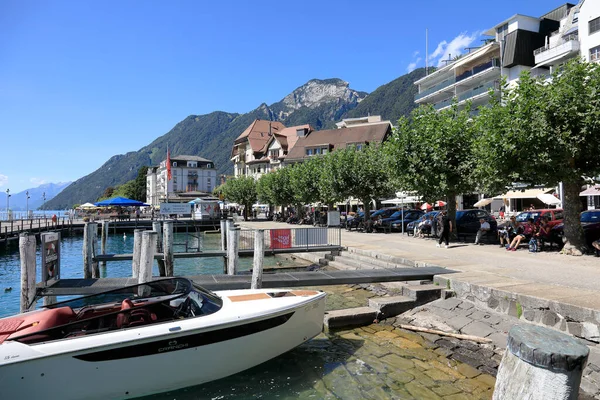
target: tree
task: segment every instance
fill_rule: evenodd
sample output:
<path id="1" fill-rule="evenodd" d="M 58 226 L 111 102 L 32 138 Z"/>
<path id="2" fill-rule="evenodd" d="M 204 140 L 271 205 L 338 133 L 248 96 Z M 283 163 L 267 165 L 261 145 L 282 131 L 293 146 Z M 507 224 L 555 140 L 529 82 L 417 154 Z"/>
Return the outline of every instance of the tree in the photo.
<path id="1" fill-rule="evenodd" d="M 111 186 L 107 188 L 106 188 L 102 196 L 102 198 L 111 198 L 114 192 L 115 188 Z"/>
<path id="2" fill-rule="evenodd" d="M 294 202 L 293 192 L 290 181 L 290 168 L 281 168 L 262 175 L 257 182 L 257 193 L 258 197 L 261 202 L 269 203 L 270 205 L 286 207 Z"/>
<path id="3" fill-rule="evenodd" d="M 318 185 L 320 177 L 320 170 L 319 166 L 322 164 L 321 157 L 315 156 L 303 162 L 286 167 L 289 168 L 289 179 L 290 187 L 293 188 L 293 199 L 300 216 L 304 215 L 304 205 L 314 203 L 320 200 Z"/>
<path id="4" fill-rule="evenodd" d="M 477 173 L 491 190 L 515 183 L 521 183 L 554 186 L 563 181 L 564 232 L 566 240 L 564 252 L 571 254 L 580 254 L 586 249 L 579 217 L 581 206 L 579 195 L 582 185 L 600 174 L 600 85 L 600 64 L 573 60 L 552 75 L 552 79 L 548 82 L 532 78 L 527 71 L 521 75 L 519 84 L 511 88 L 505 88 L 501 102 L 494 102 L 490 108 L 482 110 L 478 120 L 480 135 L 477 141 L 476 151 L 478 156 Z"/>
<path id="5" fill-rule="evenodd" d="M 223 195 L 228 201 L 238 203 L 244 206 L 244 219 L 247 220 L 249 211 L 257 198 L 256 183 L 252 177 L 246 176 L 241 176 L 231 179 L 229 179 L 223 184 L 216 188 L 215 187 L 214 193 Z"/>
<path id="6" fill-rule="evenodd" d="M 472 176 L 474 157 L 472 149 L 475 129 L 470 113 L 470 105 L 461 110 L 454 103 L 451 108 L 437 112 L 433 106 L 422 106 L 414 110 L 410 118 L 401 118 L 391 138 L 385 146 L 387 161 L 396 187 L 403 190 L 417 193 L 429 201 L 444 199 L 447 203 L 449 218 L 454 221 L 456 210 L 456 198 L 458 194 L 471 192 L 474 188 Z"/>

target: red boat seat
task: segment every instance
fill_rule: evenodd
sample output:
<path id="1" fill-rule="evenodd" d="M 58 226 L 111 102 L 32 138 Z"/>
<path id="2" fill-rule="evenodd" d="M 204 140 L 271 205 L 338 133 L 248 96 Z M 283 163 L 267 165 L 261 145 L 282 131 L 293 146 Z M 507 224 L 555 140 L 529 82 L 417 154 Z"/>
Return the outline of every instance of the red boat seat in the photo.
<path id="1" fill-rule="evenodd" d="M 156 314 L 152 313 L 146 308 L 139 308 L 126 312 L 122 312 L 118 314 L 116 324 L 118 328 L 132 327 L 138 325 L 144 325 L 157 320 Z M 130 299 L 126 299 L 122 301 L 121 311 L 129 310 L 136 307 Z"/>
<path id="2" fill-rule="evenodd" d="M 75 314 L 70 307 L 60 307 L 60 308 L 41 310 L 30 314 L 19 315 L 5 320 L 0 323 L 0 343 L 7 338 L 12 338 L 44 330 L 69 323 L 75 319 Z"/>

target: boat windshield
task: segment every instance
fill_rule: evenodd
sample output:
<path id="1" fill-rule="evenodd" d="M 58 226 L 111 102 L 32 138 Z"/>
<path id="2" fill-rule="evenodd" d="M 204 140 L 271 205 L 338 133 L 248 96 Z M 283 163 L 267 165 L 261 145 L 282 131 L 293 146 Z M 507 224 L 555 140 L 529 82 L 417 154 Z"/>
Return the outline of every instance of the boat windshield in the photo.
<path id="1" fill-rule="evenodd" d="M 7 340 L 14 340 L 29 344 L 58 340 L 111 331 L 210 315 L 220 310 L 223 303 L 219 296 L 183 278 L 172 278 L 128 287 L 99 294 L 54 304 L 43 311 L 30 315 L 35 321 L 22 321 L 23 329 L 19 327 L 8 336 Z"/>

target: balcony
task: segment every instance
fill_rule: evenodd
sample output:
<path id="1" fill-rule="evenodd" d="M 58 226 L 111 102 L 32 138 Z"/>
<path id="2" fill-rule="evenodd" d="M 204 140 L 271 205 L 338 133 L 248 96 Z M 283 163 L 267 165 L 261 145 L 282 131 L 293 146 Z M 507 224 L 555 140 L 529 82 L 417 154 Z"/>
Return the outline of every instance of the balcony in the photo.
<path id="1" fill-rule="evenodd" d="M 564 61 L 566 59 L 576 56 L 580 49 L 580 45 L 577 34 L 572 34 L 564 37 L 554 44 L 545 46 L 534 51 L 535 61 L 536 65 L 545 65 L 552 64 Z"/>
<path id="2" fill-rule="evenodd" d="M 443 89 L 452 85 L 456 82 L 456 78 L 452 77 L 451 78 L 444 81 L 415 95 L 415 101 L 416 101 L 431 94 Z"/>
<path id="3" fill-rule="evenodd" d="M 463 73 L 456 77 L 456 82 L 459 82 L 470 77 L 477 75 L 492 68 L 500 68 L 500 63 L 498 59 L 493 59 L 485 63 L 480 64 L 467 71 L 463 72 Z"/>
<path id="4" fill-rule="evenodd" d="M 471 100 L 478 96 L 485 95 L 492 88 L 496 90 L 498 89 L 498 83 L 495 81 L 491 81 L 486 83 L 479 87 L 460 93 L 456 97 L 459 106 L 467 100 Z M 441 110 L 450 107 L 455 97 L 449 98 L 434 104 L 434 108 L 437 110 Z"/>

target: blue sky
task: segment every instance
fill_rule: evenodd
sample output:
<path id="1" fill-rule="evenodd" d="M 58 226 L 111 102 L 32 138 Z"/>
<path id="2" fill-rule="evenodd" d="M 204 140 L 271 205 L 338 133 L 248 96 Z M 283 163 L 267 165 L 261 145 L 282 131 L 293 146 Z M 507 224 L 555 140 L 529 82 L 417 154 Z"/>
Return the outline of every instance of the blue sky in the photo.
<path id="1" fill-rule="evenodd" d="M 450 53 L 454 56 L 468 46 L 481 45 L 481 32 L 517 13 L 538 17 L 565 2 L 554 0 L 506 0 L 502 2 L 431 0 L 427 2 L 394 0 L 382 1 L 241 1 L 51 1 L 1 0 L 0 5 L 0 192 L 9 188 L 14 193 L 43 183 L 75 180 L 96 170 L 111 156 L 137 150 L 168 131 L 178 122 L 191 114 L 203 114 L 218 110 L 244 113 L 265 102 L 271 105 L 312 78 L 342 78 L 354 89 L 369 92 L 417 67 L 424 66 L 425 28 L 429 29 L 430 64 L 436 64 Z"/>

